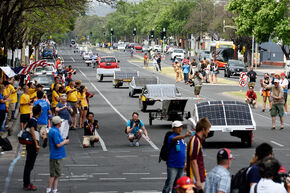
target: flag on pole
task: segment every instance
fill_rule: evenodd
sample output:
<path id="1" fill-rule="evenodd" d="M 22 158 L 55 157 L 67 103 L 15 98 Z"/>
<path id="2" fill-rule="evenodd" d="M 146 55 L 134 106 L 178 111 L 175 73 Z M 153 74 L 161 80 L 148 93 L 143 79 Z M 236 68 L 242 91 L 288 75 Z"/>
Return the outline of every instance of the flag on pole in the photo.
<path id="1" fill-rule="evenodd" d="M 46 60 L 38 60 L 40 61 L 35 61 L 35 62 L 31 64 L 26 66 L 21 70 L 20 70 L 18 74 L 21 74 L 26 75 L 33 71 L 37 66 L 41 66 L 45 64 L 43 63 L 46 63 Z"/>

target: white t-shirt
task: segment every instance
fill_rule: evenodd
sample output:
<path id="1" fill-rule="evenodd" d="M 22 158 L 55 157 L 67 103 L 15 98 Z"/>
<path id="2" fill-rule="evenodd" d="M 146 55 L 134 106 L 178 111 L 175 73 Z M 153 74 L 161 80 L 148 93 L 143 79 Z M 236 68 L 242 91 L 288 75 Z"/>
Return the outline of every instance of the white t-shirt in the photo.
<path id="1" fill-rule="evenodd" d="M 189 118 L 187 124 L 187 131 L 191 132 L 194 128 L 194 119 L 193 118 Z"/>
<path id="2" fill-rule="evenodd" d="M 288 91 L 288 85 L 289 81 L 285 78 L 283 81 L 281 78 L 280 83 L 280 85 L 283 89 L 284 93 L 287 89 Z M 283 88 L 283 86 L 286 86 L 286 88 Z"/>
<path id="3" fill-rule="evenodd" d="M 257 193 L 287 193 L 287 192 L 283 184 L 275 183 L 273 180 L 269 179 L 262 178 L 259 182 L 258 184 L 255 184 L 251 186 L 250 193 L 254 193 L 254 189 L 256 185 L 258 185 L 257 189 Z"/>

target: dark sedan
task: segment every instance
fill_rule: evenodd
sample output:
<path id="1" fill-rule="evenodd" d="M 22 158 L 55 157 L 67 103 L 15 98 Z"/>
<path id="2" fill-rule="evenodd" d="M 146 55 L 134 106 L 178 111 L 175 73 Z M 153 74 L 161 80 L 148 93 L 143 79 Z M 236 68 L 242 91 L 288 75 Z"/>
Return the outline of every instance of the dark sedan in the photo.
<path id="1" fill-rule="evenodd" d="M 241 61 L 237 60 L 229 60 L 225 67 L 224 76 L 226 77 L 235 76 L 239 76 L 241 72 L 247 72 L 247 68 L 245 63 Z"/>

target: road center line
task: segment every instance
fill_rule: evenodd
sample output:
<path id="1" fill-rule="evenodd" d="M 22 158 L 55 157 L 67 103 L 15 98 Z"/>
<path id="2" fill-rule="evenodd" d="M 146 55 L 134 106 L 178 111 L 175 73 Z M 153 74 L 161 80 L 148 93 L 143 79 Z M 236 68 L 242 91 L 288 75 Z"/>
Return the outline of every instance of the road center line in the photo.
<path id="1" fill-rule="evenodd" d="M 74 63 L 75 61 L 73 57 L 72 56 L 71 58 L 73 61 Z"/>
<path id="2" fill-rule="evenodd" d="M 134 158 L 139 156 L 136 155 L 122 155 L 118 156 L 114 156 L 117 158 Z"/>
<path id="3" fill-rule="evenodd" d="M 107 103 L 126 123 L 128 122 L 128 118 L 127 120 L 124 115 L 119 112 L 112 104 L 101 92 L 86 76 L 79 68 L 78 69 L 81 73 L 87 80 L 91 85 L 99 94 Z M 158 150 L 160 149 L 150 140 L 150 141 L 146 138 L 144 134 L 141 136 L 151 145 L 153 149 Z M 101 143 L 101 140 L 100 141 Z"/>
<path id="4" fill-rule="evenodd" d="M 150 175 L 150 173 L 122 173 L 122 175 Z"/>
<path id="5" fill-rule="evenodd" d="M 272 140 L 270 142 L 278 146 L 283 147 L 285 146 L 281 144 Z"/>
<path id="6" fill-rule="evenodd" d="M 108 180 L 126 180 L 128 178 L 99 178 L 99 180 L 103 181 Z"/>
<path id="7" fill-rule="evenodd" d="M 142 178 L 139 179 L 143 180 L 165 180 L 168 178 L 166 177 L 146 177 Z"/>

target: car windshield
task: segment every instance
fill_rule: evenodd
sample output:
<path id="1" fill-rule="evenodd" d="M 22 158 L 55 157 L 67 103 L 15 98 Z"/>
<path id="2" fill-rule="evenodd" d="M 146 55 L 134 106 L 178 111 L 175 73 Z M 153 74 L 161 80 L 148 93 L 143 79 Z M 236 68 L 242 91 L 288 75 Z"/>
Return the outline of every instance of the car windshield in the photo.
<path id="1" fill-rule="evenodd" d="M 45 85 L 52 85 L 50 84 L 54 83 L 54 76 L 50 76 L 49 75 L 45 76 L 31 76 L 30 82 L 34 82 L 36 80 L 38 84 Z"/>
<path id="2" fill-rule="evenodd" d="M 100 60 L 101 64 L 103 62 L 116 62 L 116 59 L 114 58 L 101 58 L 101 62 Z"/>
<path id="3" fill-rule="evenodd" d="M 234 59 L 234 49 L 230 48 L 225 48 L 221 49 L 218 49 L 217 52 L 217 60 L 221 62 L 228 62 L 229 59 Z"/>
<path id="4" fill-rule="evenodd" d="M 174 50 L 175 53 L 183 53 L 183 50 Z"/>
<path id="5" fill-rule="evenodd" d="M 245 66 L 244 62 L 236 60 L 230 60 L 229 62 L 230 66 L 234 66 L 245 67 Z"/>
<path id="6" fill-rule="evenodd" d="M 49 71 L 53 71 L 53 70 L 52 66 L 47 66 L 43 68 L 43 67 L 36 68 L 35 71 L 36 72 Z"/>

